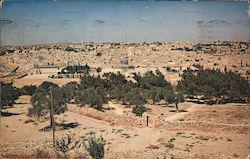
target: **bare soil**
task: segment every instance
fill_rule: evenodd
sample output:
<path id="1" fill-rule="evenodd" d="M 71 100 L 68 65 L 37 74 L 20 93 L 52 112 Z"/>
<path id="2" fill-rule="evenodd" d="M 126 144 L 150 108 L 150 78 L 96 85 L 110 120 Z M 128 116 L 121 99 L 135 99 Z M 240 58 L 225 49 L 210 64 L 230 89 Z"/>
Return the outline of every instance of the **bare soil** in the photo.
<path id="1" fill-rule="evenodd" d="M 59 138 L 67 134 L 73 134 L 75 138 L 81 138 L 86 140 L 91 135 L 101 136 L 106 140 L 105 151 L 105 158 L 149 158 L 174 158 L 247 158 L 250 151 L 250 127 L 249 123 L 250 115 L 250 105 L 229 104 L 216 106 L 209 106 L 191 103 L 181 103 L 180 108 L 186 112 L 170 112 L 174 108 L 161 105 L 147 105 L 147 107 L 152 109 L 154 107 L 152 114 L 160 114 L 156 117 L 163 118 L 163 125 L 157 128 L 151 127 L 145 127 L 127 126 L 128 124 L 124 122 L 117 123 L 105 121 L 105 114 L 115 121 L 116 115 L 124 116 L 128 116 L 141 119 L 143 117 L 136 117 L 129 113 L 130 108 L 126 108 L 110 103 L 104 106 L 115 108 L 115 110 L 110 109 L 106 109 L 102 116 L 97 119 L 76 112 L 68 111 L 62 115 L 56 117 L 56 122 L 61 123 L 79 123 L 77 127 L 56 131 L 56 137 Z M 39 131 L 48 125 L 49 121 L 45 119 L 41 120 L 34 119 L 27 116 L 27 109 L 31 107 L 28 96 L 21 96 L 18 100 L 14 107 L 4 110 L 16 114 L 8 117 L 1 117 L 0 140 L 0 156 L 10 158 L 36 158 L 38 150 L 52 151 L 52 131 Z M 234 127 L 240 126 L 241 131 L 235 131 Z M 82 108 L 81 111 L 87 111 L 91 108 Z M 185 127 L 187 122 L 192 122 L 194 126 L 191 124 Z M 169 125 L 174 125 L 174 129 L 168 126 Z M 208 129 L 203 129 L 204 124 Z M 232 129 L 227 129 L 229 125 Z M 128 112 L 123 114 L 120 112 Z M 69 106 L 74 108 L 74 105 Z"/>
<path id="2" fill-rule="evenodd" d="M 55 137 L 60 138 L 70 133 L 76 138 L 84 140 L 93 135 L 102 136 L 105 140 L 105 159 L 133 159 L 194 158 L 214 158 L 218 159 L 231 158 L 249 158 L 250 152 L 250 104 L 230 104 L 209 106 L 202 104 L 197 104 L 188 102 L 180 103 L 181 112 L 175 112 L 174 105 L 166 106 L 163 102 L 144 105 L 150 110 L 146 113 L 150 119 L 149 127 L 145 126 L 144 117 L 137 117 L 131 112 L 131 108 L 126 108 L 120 104 L 112 101 L 104 105 L 105 111 L 101 112 L 85 107 L 80 109 L 73 105 L 68 105 L 68 111 L 61 115 L 56 117 L 56 122 L 60 124 L 77 125 L 73 128 L 63 129 L 57 129 Z M 159 69 L 172 84 L 176 84 L 181 77 L 179 75 L 188 67 L 193 68 L 193 64 L 199 64 L 207 68 L 224 70 L 225 69 L 238 73 L 249 80 L 250 54 L 249 42 L 168 42 L 170 43 L 113 44 L 109 43 L 101 44 L 58 44 L 27 46 L 1 46 L 0 50 L 7 53 L 0 57 L 0 81 L 9 82 L 20 88 L 26 85 L 39 85 L 44 81 L 50 81 L 62 85 L 72 81 L 80 82 L 80 78 L 49 78 L 49 76 L 56 75 L 59 70 L 68 65 L 91 65 L 91 74 L 98 75 L 95 69 L 100 66 L 102 70 L 101 75 L 106 72 L 122 72 L 127 78 L 132 80 L 133 73 L 144 73 L 148 71 Z M 9 116 L 0 116 L 0 158 L 27 158 L 31 159 L 39 157 L 44 158 L 48 157 L 53 158 L 58 157 L 52 147 L 52 131 L 39 131 L 49 125 L 49 120 L 32 118 L 27 116 L 28 110 L 31 106 L 29 96 L 20 96 L 13 108 L 4 109 L 4 112 L 9 112 Z M 88 156 L 86 151 L 82 148 L 76 151 Z M 74 52 L 65 51 L 68 46 L 74 48 Z M 73 158 L 76 152 L 71 151 L 68 158 Z M 45 66 L 38 69 L 34 65 Z M 8 50 L 14 50 L 14 53 L 8 53 Z M 47 66 L 55 66 L 55 68 L 47 68 Z M 96 56 L 101 51 L 101 55 Z"/>

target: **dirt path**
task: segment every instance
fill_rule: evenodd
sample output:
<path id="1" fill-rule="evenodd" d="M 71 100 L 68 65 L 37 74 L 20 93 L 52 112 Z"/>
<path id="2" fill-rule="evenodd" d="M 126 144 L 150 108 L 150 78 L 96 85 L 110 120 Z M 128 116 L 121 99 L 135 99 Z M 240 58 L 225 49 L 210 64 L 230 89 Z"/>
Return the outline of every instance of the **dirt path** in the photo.
<path id="1" fill-rule="evenodd" d="M 192 105 L 191 107 L 186 110 L 184 111 L 186 112 L 178 112 L 172 115 L 165 118 L 164 120 L 168 122 L 172 122 L 180 119 L 186 117 L 184 116 L 190 113 L 199 109 L 200 109 L 200 107 L 195 105 Z"/>
<path id="2" fill-rule="evenodd" d="M 123 115 L 124 111 L 123 108 L 122 108 L 118 105 L 113 103 L 110 101 L 108 102 L 109 106 L 110 107 L 115 109 L 114 112 L 115 113 L 121 115 Z"/>

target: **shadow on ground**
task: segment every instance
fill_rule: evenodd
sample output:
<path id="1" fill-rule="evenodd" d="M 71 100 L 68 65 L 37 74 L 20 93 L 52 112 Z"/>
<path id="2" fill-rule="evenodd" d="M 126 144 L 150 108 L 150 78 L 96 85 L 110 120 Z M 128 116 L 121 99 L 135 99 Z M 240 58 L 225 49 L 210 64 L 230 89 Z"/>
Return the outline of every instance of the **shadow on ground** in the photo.
<path id="1" fill-rule="evenodd" d="M 180 111 L 174 110 L 168 110 L 171 112 L 189 112 L 186 110 L 178 110 Z"/>
<path id="2" fill-rule="evenodd" d="M 8 112 L 2 112 L 1 110 L 0 116 L 7 117 L 9 117 L 15 115 L 19 115 L 21 114 Z"/>
<path id="3" fill-rule="evenodd" d="M 55 123 L 56 125 L 55 129 L 58 130 L 67 130 L 78 127 L 80 124 L 76 122 L 72 122 L 70 123 Z M 50 125 L 45 127 L 41 129 L 39 130 L 41 131 L 46 131 L 47 132 L 52 130 Z"/>

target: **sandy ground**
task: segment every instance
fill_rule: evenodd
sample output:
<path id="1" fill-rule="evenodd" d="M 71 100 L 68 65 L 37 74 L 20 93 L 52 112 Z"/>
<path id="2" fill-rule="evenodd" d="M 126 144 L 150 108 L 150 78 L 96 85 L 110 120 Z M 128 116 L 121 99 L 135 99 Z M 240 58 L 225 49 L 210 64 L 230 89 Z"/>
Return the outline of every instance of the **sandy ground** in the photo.
<path id="1" fill-rule="evenodd" d="M 250 55 L 250 51 L 249 42 L 174 42 L 170 42 L 166 43 L 139 43 L 135 44 L 111 43 L 101 43 L 63 44 L 37 45 L 31 46 L 1 46 L 0 49 L 5 54 L 0 57 L 0 80 L 9 82 L 14 79 L 27 75 L 36 75 L 32 76 L 27 79 L 39 81 L 40 76 L 56 74 L 62 68 L 68 65 L 83 65 L 88 64 L 92 69 L 92 74 L 97 74 L 95 70 L 98 66 L 102 68 L 101 75 L 106 72 L 115 72 L 119 71 L 126 75 L 129 78 L 135 72 L 145 73 L 147 71 L 158 69 L 164 74 L 167 80 L 174 84 L 180 79 L 179 74 L 185 69 L 195 64 L 199 64 L 207 68 L 221 69 L 223 72 L 225 67 L 229 70 L 236 72 L 249 79 Z M 36 68 L 33 66 L 48 66 L 48 64 L 56 68 Z M 75 51 L 67 51 L 67 47 L 72 49 Z M 58 80 L 59 85 L 64 83 L 60 80 Z M 39 82 L 34 82 L 34 84 L 39 84 Z M 166 69 L 170 67 L 170 71 Z M 19 82 L 23 83 L 23 80 Z"/>
<path id="2" fill-rule="evenodd" d="M 27 76 L 23 78 L 19 79 L 14 79 L 13 82 L 15 86 L 20 88 L 26 85 L 33 85 L 38 86 L 45 81 L 47 81 L 55 83 L 61 86 L 73 81 L 80 82 L 80 78 L 76 78 L 72 79 L 74 78 L 64 79 L 55 79 L 49 78 L 49 74 L 41 74 L 37 75 L 33 75 Z"/>
<path id="3" fill-rule="evenodd" d="M 57 130 L 55 135 L 59 138 L 68 133 L 72 134 L 77 138 L 85 139 L 92 135 L 101 136 L 106 140 L 105 150 L 105 158 L 145 158 L 149 159 L 156 158 L 182 158 L 246 158 L 250 153 L 250 105 L 240 106 L 236 104 L 231 104 L 216 106 L 199 105 L 191 103 L 181 103 L 180 108 L 188 112 L 169 112 L 173 108 L 160 105 L 147 105 L 148 108 L 157 107 L 152 113 L 164 114 L 165 122 L 172 124 L 179 123 L 175 128 L 177 131 L 167 127 L 155 128 L 144 127 L 142 128 L 125 126 L 121 124 L 116 124 L 94 119 L 80 114 L 68 111 L 62 115 L 56 117 L 56 121 L 60 123 L 62 122 L 66 123 L 75 122 L 79 124 L 76 128 L 72 128 L 67 130 Z M 29 100 L 29 96 L 22 96 L 14 107 L 4 110 L 17 114 L 7 117 L 1 117 L 0 140 L 0 155 L 12 158 L 22 158 L 27 157 L 34 158 L 34 155 L 39 148 L 45 150 L 52 147 L 51 139 L 53 134 L 50 132 L 38 131 L 48 125 L 48 120 L 40 120 L 32 119 L 27 116 L 27 110 L 30 106 Z M 185 128 L 178 122 L 189 122 L 191 121 L 197 123 L 203 122 L 209 125 L 215 124 L 220 126 L 220 129 L 216 127 L 206 130 L 195 127 L 191 127 Z M 117 104 L 109 103 L 106 107 L 111 107 L 115 109 L 105 113 L 116 115 L 128 111 Z M 231 129 L 221 129 L 229 124 L 231 126 L 242 126 L 244 131 L 236 132 Z"/>
<path id="4" fill-rule="evenodd" d="M 58 123 L 78 123 L 77 127 L 64 130 L 56 130 L 56 138 L 70 134 L 85 141 L 91 135 L 101 136 L 106 140 L 105 153 L 105 159 L 160 159 L 167 158 L 171 159 L 182 158 L 219 158 L 239 158 L 246 159 L 250 154 L 250 105 L 231 104 L 210 106 L 186 102 L 180 104 L 181 112 L 174 112 L 174 107 L 161 103 L 154 105 L 144 105 L 150 110 L 149 114 L 158 121 L 154 127 L 151 120 L 148 128 L 141 124 L 143 118 L 137 117 L 131 112 L 131 108 L 125 108 L 120 104 L 112 101 L 103 107 L 110 108 L 102 112 L 96 112 L 87 108 L 82 108 L 80 112 L 70 110 L 55 118 Z M 159 69 L 172 84 L 176 84 L 183 70 L 195 64 L 199 64 L 207 68 L 224 70 L 224 68 L 240 74 L 249 80 L 250 54 L 249 42 L 176 42 L 167 43 L 113 44 L 108 43 L 104 44 L 58 44 L 27 46 L 1 46 L 0 51 L 6 53 L 0 57 L 0 81 L 9 82 L 20 88 L 26 85 L 39 85 L 44 81 L 50 81 L 62 85 L 72 81 L 80 82 L 79 78 L 52 79 L 48 76 L 55 75 L 62 68 L 68 65 L 90 65 L 92 69 L 91 74 L 97 75 L 95 68 L 102 67 L 101 75 L 106 72 L 121 72 L 130 80 L 133 73 L 144 73 L 148 71 Z M 22 96 L 17 101 L 13 108 L 4 110 L 15 114 L 8 117 L 0 117 L 0 157 L 13 158 L 36 158 L 37 150 L 52 152 L 52 132 L 39 131 L 50 124 L 48 120 L 31 118 L 26 115 L 31 105 L 28 96 Z M 34 65 L 45 66 L 44 68 L 35 69 Z M 67 47 L 71 48 L 75 51 L 67 51 Z M 54 64 L 55 68 L 45 68 Z M 78 150 L 87 154 L 83 148 Z M 75 106 L 69 104 L 70 108 Z M 201 43 L 201 48 L 197 49 Z"/>

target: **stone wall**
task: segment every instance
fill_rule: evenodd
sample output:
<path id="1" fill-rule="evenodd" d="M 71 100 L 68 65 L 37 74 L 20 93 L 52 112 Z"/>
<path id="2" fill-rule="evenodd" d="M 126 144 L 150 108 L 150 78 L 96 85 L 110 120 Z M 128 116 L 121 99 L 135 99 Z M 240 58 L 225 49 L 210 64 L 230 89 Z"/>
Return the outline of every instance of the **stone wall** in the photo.
<path id="1" fill-rule="evenodd" d="M 100 120 L 114 124 L 122 125 L 127 126 L 133 127 L 137 127 L 141 128 L 144 127 L 144 123 L 143 118 L 127 116 L 123 115 L 111 114 L 95 110 L 91 108 L 87 108 L 85 107 L 81 108 L 76 106 L 68 106 L 68 111 L 70 111 L 76 113 L 93 118 L 99 120 Z"/>

